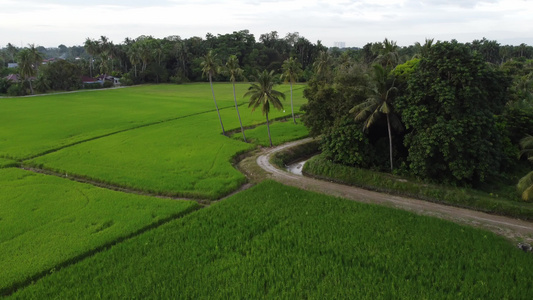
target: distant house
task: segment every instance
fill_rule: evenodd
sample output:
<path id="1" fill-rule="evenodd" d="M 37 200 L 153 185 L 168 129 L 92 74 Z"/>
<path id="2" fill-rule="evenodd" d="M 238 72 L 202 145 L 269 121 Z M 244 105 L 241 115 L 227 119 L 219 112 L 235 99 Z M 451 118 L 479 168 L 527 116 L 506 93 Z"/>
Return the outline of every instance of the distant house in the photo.
<path id="1" fill-rule="evenodd" d="M 99 83 L 99 80 L 96 79 L 88 76 L 83 76 L 81 77 L 83 84 L 90 84 Z"/>
<path id="2" fill-rule="evenodd" d="M 6 75 L 5 79 L 12 82 L 17 83 L 21 81 L 21 77 L 17 74 L 11 74 L 7 76 Z M 33 81 L 37 78 L 32 76 L 33 77 L 29 77 L 29 80 Z"/>
<path id="3" fill-rule="evenodd" d="M 112 82 L 114 86 L 120 85 L 120 78 L 112 76 L 105 74 L 98 76 L 97 78 L 102 84 L 106 81 L 108 81 Z"/>

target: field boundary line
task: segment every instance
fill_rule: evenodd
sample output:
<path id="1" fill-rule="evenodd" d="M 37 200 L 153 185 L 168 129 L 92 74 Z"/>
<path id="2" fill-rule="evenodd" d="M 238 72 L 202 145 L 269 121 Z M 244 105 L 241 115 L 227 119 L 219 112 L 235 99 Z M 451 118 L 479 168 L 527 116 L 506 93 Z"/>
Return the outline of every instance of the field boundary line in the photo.
<path id="1" fill-rule="evenodd" d="M 147 127 L 166 123 L 186 118 L 214 112 L 217 111 L 214 109 L 212 110 L 204 111 L 187 115 L 148 123 L 129 128 L 123 129 L 116 131 L 93 137 L 75 142 L 59 147 L 47 150 L 37 154 L 21 159 L 14 159 L 19 162 L 23 162 L 29 160 L 46 155 L 52 153 L 83 143 L 88 142 L 107 137 L 121 133 L 131 131 L 138 129 Z M 4 158 L 13 159 L 13 158 L 4 157 Z M 227 107 L 220 109 L 226 109 Z"/>
<path id="2" fill-rule="evenodd" d="M 133 232 L 97 247 L 93 249 L 66 260 L 53 267 L 30 276 L 25 280 L 17 282 L 8 287 L 0 289 L 0 297 L 7 297 L 14 293 L 18 290 L 26 287 L 52 273 L 80 262 L 85 259 L 104 251 L 108 250 L 114 246 L 133 238 L 134 238 L 144 233 L 157 228 L 174 220 L 180 219 L 202 208 L 201 206 L 196 206 L 196 205 L 188 208 L 183 211 L 179 212 L 148 225 Z"/>
<path id="3" fill-rule="evenodd" d="M 23 165 L 19 168 L 21 169 L 32 172 L 52 176 L 59 177 L 73 181 L 77 182 L 91 185 L 97 187 L 124 193 L 133 194 L 144 196 L 156 197 L 156 198 L 176 200 L 186 200 L 198 202 L 197 203 L 202 206 L 208 206 L 212 202 L 208 199 L 194 198 L 190 198 L 182 196 L 175 196 L 153 193 L 128 187 L 115 184 L 112 184 L 73 174 L 63 173 L 55 171 L 50 169 L 42 168 L 38 168 L 31 166 L 27 166 Z"/>

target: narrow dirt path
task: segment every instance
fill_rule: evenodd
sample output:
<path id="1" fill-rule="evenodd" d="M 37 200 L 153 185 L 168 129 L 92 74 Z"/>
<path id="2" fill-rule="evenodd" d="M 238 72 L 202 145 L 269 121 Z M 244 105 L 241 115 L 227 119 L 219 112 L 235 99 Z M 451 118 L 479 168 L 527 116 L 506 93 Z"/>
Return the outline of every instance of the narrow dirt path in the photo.
<path id="1" fill-rule="evenodd" d="M 385 194 L 354 187 L 292 174 L 286 171 L 278 169 L 269 162 L 271 155 L 284 149 L 303 143 L 310 141 L 310 138 L 286 144 L 276 147 L 263 150 L 256 159 L 257 165 L 267 172 L 267 177 L 282 183 L 304 189 L 321 193 L 340 197 L 360 202 L 377 204 L 410 211 L 422 215 L 426 215 L 448 220 L 457 223 L 487 229 L 495 233 L 506 237 L 514 241 L 523 241 L 529 243 L 533 243 L 533 223 L 517 219 L 501 216 L 493 215 L 481 212 L 445 205 L 409 198 Z"/>

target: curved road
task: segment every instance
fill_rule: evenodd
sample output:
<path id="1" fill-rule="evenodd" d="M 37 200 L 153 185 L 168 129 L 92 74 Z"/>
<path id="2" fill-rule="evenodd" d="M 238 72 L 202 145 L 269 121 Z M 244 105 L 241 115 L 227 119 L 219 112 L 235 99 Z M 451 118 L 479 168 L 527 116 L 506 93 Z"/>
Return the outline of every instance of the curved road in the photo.
<path id="1" fill-rule="evenodd" d="M 533 243 L 533 223 L 521 220 L 450 206 L 409 198 L 385 194 L 354 187 L 297 175 L 281 170 L 269 163 L 271 155 L 282 150 L 312 140 L 309 138 L 285 144 L 277 147 L 265 149 L 256 159 L 257 164 L 263 169 L 268 172 L 270 178 L 285 184 L 321 193 L 345 198 L 361 202 L 378 204 L 414 212 L 418 214 L 432 216 L 452 221 L 457 223 L 464 224 L 486 229 L 515 241 L 524 241 L 529 243 Z"/>

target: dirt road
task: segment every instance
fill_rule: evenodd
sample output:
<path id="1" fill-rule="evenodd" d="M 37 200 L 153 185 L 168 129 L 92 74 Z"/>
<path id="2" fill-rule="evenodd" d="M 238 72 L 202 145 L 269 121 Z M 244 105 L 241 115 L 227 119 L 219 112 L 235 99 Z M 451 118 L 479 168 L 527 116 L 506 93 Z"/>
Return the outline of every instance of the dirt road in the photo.
<path id="1" fill-rule="evenodd" d="M 268 173 L 267 177 L 285 184 L 316 192 L 346 198 L 360 202 L 377 204 L 410 211 L 418 214 L 432 216 L 452 221 L 458 223 L 483 228 L 504 236 L 514 241 L 518 242 L 523 241 L 529 243 L 533 243 L 533 223 L 506 217 L 493 215 L 481 212 L 450 206 L 415 199 L 396 196 L 370 191 L 355 187 L 315 179 L 293 174 L 277 168 L 269 163 L 270 156 L 275 153 L 284 149 L 309 141 L 311 139 L 305 139 L 273 148 L 265 149 L 256 159 L 257 164 Z"/>

